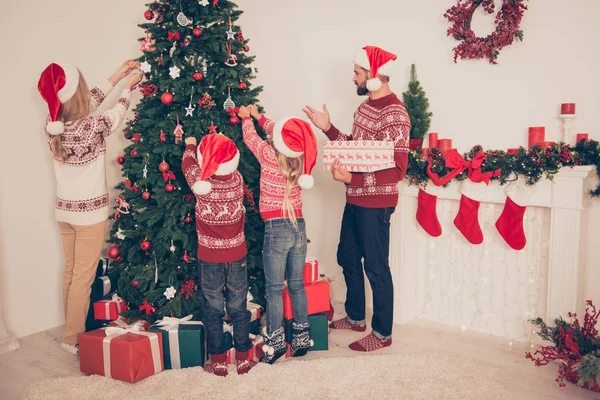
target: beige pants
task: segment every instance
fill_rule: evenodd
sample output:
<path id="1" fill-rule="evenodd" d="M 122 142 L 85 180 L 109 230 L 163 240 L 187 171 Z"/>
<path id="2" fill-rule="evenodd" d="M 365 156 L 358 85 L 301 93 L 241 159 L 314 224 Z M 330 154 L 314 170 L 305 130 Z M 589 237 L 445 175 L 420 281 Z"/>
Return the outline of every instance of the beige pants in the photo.
<path id="1" fill-rule="evenodd" d="M 79 334 L 85 331 L 85 323 L 89 307 L 91 287 L 94 280 L 98 262 L 105 240 L 106 234 L 107 220 L 97 224 L 86 226 L 77 226 L 62 222 L 58 223 L 62 237 L 65 259 L 63 294 L 63 299 L 65 315 L 65 325 L 63 342 L 67 344 L 77 344 Z"/>

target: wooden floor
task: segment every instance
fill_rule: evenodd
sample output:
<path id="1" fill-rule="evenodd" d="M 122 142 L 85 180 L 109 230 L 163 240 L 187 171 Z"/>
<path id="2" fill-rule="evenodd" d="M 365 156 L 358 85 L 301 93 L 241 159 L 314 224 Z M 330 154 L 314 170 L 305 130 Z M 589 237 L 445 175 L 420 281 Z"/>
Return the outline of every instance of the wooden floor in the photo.
<path id="1" fill-rule="evenodd" d="M 557 375 L 557 366 L 553 365 L 537 368 L 530 361 L 525 359 L 524 352 L 528 347 L 525 343 L 514 342 L 510 346 L 508 340 L 423 321 L 418 321 L 407 325 L 395 326 L 393 337 L 393 346 L 380 351 L 404 354 L 436 350 L 443 350 L 471 358 L 479 363 L 483 372 L 499 383 L 517 399 L 600 399 L 600 394 L 577 388 L 570 384 L 562 390 L 554 380 Z M 59 349 L 62 327 L 58 327 L 20 339 L 21 349 L 0 356 L 0 400 L 18 399 L 19 395 L 30 382 L 39 379 L 57 376 L 74 375 L 81 375 L 77 358 Z M 334 331 L 329 335 L 330 351 L 309 352 L 308 358 L 356 356 L 356 353 L 348 349 L 347 345 L 361 336 L 361 333 L 345 331 Z"/>

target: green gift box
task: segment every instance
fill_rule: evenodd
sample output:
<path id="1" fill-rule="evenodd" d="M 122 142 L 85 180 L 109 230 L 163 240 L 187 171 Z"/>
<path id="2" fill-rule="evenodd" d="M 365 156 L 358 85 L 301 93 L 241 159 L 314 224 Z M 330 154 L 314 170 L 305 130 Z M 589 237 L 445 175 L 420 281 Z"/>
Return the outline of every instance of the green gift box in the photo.
<path id="1" fill-rule="evenodd" d="M 148 330 L 161 333 L 163 338 L 164 365 L 165 369 L 179 369 L 199 366 L 203 366 L 207 358 L 207 353 L 204 326 L 201 321 L 191 321 L 193 315 L 189 315 L 182 319 L 166 317 L 157 322 Z"/>
<path id="2" fill-rule="evenodd" d="M 310 315 L 308 317 L 310 325 L 310 336 L 314 343 L 314 345 L 308 349 L 311 351 L 328 350 L 328 335 L 329 329 L 327 316 L 327 312 Z M 292 324 L 293 320 L 284 319 L 284 325 L 286 341 L 290 344 L 292 341 Z"/>

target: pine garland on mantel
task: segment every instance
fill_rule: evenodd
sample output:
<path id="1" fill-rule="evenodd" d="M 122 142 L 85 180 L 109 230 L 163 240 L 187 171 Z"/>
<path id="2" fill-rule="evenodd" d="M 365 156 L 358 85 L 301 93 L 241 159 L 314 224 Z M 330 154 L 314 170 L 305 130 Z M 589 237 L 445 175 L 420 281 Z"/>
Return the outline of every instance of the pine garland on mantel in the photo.
<path id="1" fill-rule="evenodd" d="M 483 150 L 482 146 L 476 145 L 468 152 L 463 154 L 464 161 L 471 161 L 479 152 L 484 151 L 485 157 L 481 167 L 483 173 L 501 169 L 499 176 L 494 176 L 490 179 L 498 181 L 501 186 L 521 176 L 526 176 L 528 185 L 534 185 L 544 176 L 551 181 L 561 168 L 583 165 L 591 165 L 596 167 L 596 173 L 600 179 L 600 149 L 599 142 L 592 140 L 581 140 L 574 146 L 558 143 L 551 147 L 543 148 L 537 145 L 530 148 L 519 147 L 515 155 L 502 150 Z M 431 171 L 442 177 L 453 170 L 445 166 L 445 160 L 439 149 L 431 148 L 427 159 L 422 158 L 420 149 L 410 151 L 408 167 L 406 177 L 411 185 L 427 186 L 431 178 L 427 175 L 427 165 L 432 162 Z M 600 182 L 597 187 L 588 193 L 593 197 L 600 197 Z M 461 181 L 467 178 L 467 169 L 453 179 Z"/>

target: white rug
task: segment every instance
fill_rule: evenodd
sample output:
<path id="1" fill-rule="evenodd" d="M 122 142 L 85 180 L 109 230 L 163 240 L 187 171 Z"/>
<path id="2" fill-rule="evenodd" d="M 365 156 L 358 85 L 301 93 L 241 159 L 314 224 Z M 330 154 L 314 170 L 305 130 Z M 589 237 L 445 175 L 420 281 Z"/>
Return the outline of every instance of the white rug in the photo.
<path id="1" fill-rule="evenodd" d="M 179 400 L 192 399 L 241 399 L 250 398 L 273 399 L 457 399 L 511 399 L 510 395 L 493 380 L 483 375 L 473 361 L 446 353 L 435 353 L 371 355 L 346 358 L 326 358 L 310 360 L 291 360 L 271 365 L 259 364 L 246 375 L 238 376 L 233 368 L 226 379 L 206 373 L 200 368 L 166 371 L 135 384 L 130 384 L 97 376 L 62 377 L 36 381 L 27 388 L 21 398 L 25 400 L 78 399 L 175 399 Z"/>

